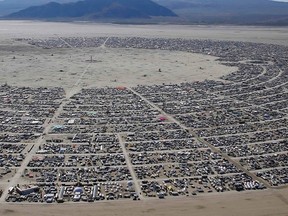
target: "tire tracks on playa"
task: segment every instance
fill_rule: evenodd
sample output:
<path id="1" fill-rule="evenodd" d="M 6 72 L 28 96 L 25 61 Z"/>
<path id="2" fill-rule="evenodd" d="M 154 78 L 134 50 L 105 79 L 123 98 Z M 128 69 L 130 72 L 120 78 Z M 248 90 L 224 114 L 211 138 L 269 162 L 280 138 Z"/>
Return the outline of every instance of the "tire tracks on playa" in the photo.
<path id="1" fill-rule="evenodd" d="M 85 69 L 80 76 L 76 81 L 72 87 L 72 90 L 75 86 L 77 88 L 81 82 L 84 76 L 87 72 L 91 66 L 91 64 L 88 64 Z M 108 41 L 110 37 L 107 37 L 103 44 L 98 48 L 105 49 L 106 49 L 106 45 L 105 47 L 107 41 Z M 98 55 L 97 54 L 92 57 L 94 58 Z"/>
<path id="2" fill-rule="evenodd" d="M 68 99 L 76 93 L 81 89 L 80 84 L 83 78 L 88 71 L 91 66 L 91 65 L 89 62 L 86 67 L 75 82 L 67 92 L 66 91 L 67 99 Z M 65 43 L 66 45 L 72 49 L 76 50 L 76 47 L 73 46 L 61 37 L 57 35 L 56 35 L 59 39 Z M 101 49 L 106 49 L 106 44 L 110 37 L 107 37 L 101 46 L 97 47 Z M 97 55 L 96 53 L 92 58 L 92 59 L 96 57 Z M 66 74 L 67 76 L 67 73 Z"/>
<path id="3" fill-rule="evenodd" d="M 80 76 L 79 78 L 74 84 L 72 88 L 75 87 L 79 86 L 79 85 L 82 80 L 84 76 L 87 72 L 91 65 L 92 64 L 88 64 L 84 71 L 83 72 Z M 98 48 L 105 49 L 106 49 L 106 43 L 110 38 L 111 37 L 107 37 L 103 44 Z M 92 57 L 94 58 L 98 55 L 97 54 Z"/>

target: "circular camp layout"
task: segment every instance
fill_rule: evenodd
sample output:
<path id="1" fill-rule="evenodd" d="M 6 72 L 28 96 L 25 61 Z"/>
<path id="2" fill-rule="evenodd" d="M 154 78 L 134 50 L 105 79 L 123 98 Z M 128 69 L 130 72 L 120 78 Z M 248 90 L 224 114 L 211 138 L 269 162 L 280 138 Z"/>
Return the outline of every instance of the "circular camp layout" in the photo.
<path id="1" fill-rule="evenodd" d="M 0 137 L 1 187 L 2 191 L 1 202 L 47 203 L 94 202 L 124 200 L 144 200 L 182 198 L 216 194 L 247 193 L 247 191 L 280 191 L 288 186 L 288 115 L 288 47 L 285 46 L 248 42 L 133 37 L 50 37 L 45 39 L 29 38 L 17 38 L 14 48 L 3 51 L 6 55 L 1 55 L 3 72 L 1 91 L 1 132 Z"/>

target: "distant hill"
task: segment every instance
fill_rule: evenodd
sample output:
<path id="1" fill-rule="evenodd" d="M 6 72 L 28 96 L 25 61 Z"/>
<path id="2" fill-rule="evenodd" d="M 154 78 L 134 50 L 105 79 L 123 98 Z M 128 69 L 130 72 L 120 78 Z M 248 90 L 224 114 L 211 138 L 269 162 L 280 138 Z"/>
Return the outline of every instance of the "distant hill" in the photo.
<path id="1" fill-rule="evenodd" d="M 118 18 L 122 19 L 129 18 L 148 18 L 156 16 L 162 16 L 164 17 L 169 16 L 173 17 L 177 16 L 174 12 L 150 0 L 86 0 L 80 1 L 67 3 L 63 3 L 51 2 L 43 5 L 35 6 L 30 7 L 11 14 L 4 18 L 21 19 L 49 19 L 58 18 L 81 19 L 95 19 Z"/>
<path id="2" fill-rule="evenodd" d="M 288 25 L 288 3 L 282 2 L 278 2 L 270 0 L 154 0 L 155 2 L 167 7 L 172 10 L 176 13 L 188 23 L 205 24 L 258 24 L 263 25 L 267 24 L 276 25 Z"/>
<path id="3" fill-rule="evenodd" d="M 51 0 L 0 0 L 0 16 L 11 14 L 4 19 L 40 19 L 81 20 L 113 19 L 120 23 L 124 23 L 123 19 L 132 20 L 145 18 L 144 22 L 148 22 L 146 18 L 153 17 L 161 17 L 154 19 L 148 19 L 152 23 L 157 23 L 158 20 L 176 24 L 219 24 L 223 25 L 227 24 L 240 25 L 279 25 L 288 26 L 288 3 L 272 1 L 273 0 L 152 0 L 81 0 L 53 0 L 55 2 L 49 3 Z M 179 16 L 175 19 L 176 14 Z M 161 16 L 165 17 L 163 20 Z"/>
<path id="4" fill-rule="evenodd" d="M 54 1 L 60 3 L 76 2 L 78 0 L 0 0 L 0 16 L 4 16 L 18 11 L 29 7 L 32 6 L 37 6 L 49 3 L 49 2 Z"/>

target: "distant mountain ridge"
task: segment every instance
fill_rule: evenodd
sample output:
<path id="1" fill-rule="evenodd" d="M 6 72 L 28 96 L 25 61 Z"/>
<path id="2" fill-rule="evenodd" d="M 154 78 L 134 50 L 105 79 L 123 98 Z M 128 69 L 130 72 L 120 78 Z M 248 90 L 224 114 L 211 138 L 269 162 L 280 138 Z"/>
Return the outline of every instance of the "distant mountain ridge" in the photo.
<path id="1" fill-rule="evenodd" d="M 108 17 L 108 22 L 113 22 L 126 23 L 122 20 L 127 19 L 129 23 L 157 23 L 163 21 L 166 23 L 181 24 L 219 24 L 223 25 L 227 24 L 238 25 L 276 25 L 288 26 L 288 3 L 278 2 L 271 0 L 151 0 L 81 0 L 10 0 L 0 0 L 0 16 L 4 14 L 11 14 L 3 19 L 44 19 L 75 20 L 95 20 L 100 19 L 105 22 Z M 152 19 L 147 20 L 146 18 L 161 16 L 163 17 Z M 33 5 L 38 7 L 26 8 Z M 51 1 L 56 1 L 53 3 L 46 4 Z M 93 7 L 91 2 L 95 2 Z M 176 13 L 178 18 L 174 18 Z M 102 9 L 94 9 L 99 7 Z M 143 22 L 142 18 L 145 18 Z"/>
<path id="2" fill-rule="evenodd" d="M 177 16 L 174 12 L 150 0 L 85 0 L 81 1 L 67 3 L 63 3 L 51 2 L 43 5 L 30 7 L 11 14 L 4 18 L 27 19 L 35 19 L 58 18 L 83 18 L 87 19 L 108 18 L 149 18 L 155 16 L 169 16 L 173 17 Z"/>
<path id="3" fill-rule="evenodd" d="M 78 0 L 0 0 L 0 16 L 4 16 L 12 13 L 17 12 L 26 8 L 33 6 L 37 6 L 49 3 L 49 2 L 54 1 L 60 3 L 76 2 Z"/>
<path id="4" fill-rule="evenodd" d="M 278 2 L 270 0 L 154 0 L 155 2 L 160 4 L 172 10 L 189 23 L 204 24 L 255 24 L 266 25 L 264 24 L 273 25 L 288 25 L 288 3 L 282 2 Z"/>

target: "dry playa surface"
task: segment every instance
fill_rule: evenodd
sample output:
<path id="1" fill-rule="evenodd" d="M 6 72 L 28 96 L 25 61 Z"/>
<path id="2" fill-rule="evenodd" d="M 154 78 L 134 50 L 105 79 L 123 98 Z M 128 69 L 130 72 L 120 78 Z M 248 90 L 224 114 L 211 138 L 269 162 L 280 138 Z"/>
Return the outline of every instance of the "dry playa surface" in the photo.
<path id="1" fill-rule="evenodd" d="M 72 23 L 50 22 L 20 21 L 0 21 L 0 37 L 6 39 L 28 37 L 33 38 L 63 36 L 85 36 L 89 37 L 102 36 L 119 36 L 128 37 L 132 36 L 137 37 L 150 37 L 173 38 L 202 39 L 225 40 L 254 42 L 284 45 L 288 45 L 287 34 L 288 36 L 288 27 L 278 27 L 232 26 L 219 26 L 177 25 L 125 25 L 88 23 L 84 22 Z"/>
<path id="2" fill-rule="evenodd" d="M 237 68 L 228 67 L 216 62 L 216 57 L 202 55 L 182 52 L 173 52 L 157 50 L 124 49 L 102 48 L 94 48 L 56 49 L 46 50 L 25 45 L 20 44 L 13 46 L 12 50 L 5 50 L 5 47 L 1 49 L 0 57 L 1 67 L 1 84 L 6 82 L 10 85 L 31 86 L 37 87 L 44 86 L 60 86 L 68 89 L 72 87 L 75 83 L 81 87 L 92 87 L 115 86 L 121 85 L 130 86 L 150 84 L 175 83 L 194 81 L 202 81 L 206 79 L 216 79 L 221 76 L 231 73 L 237 70 Z"/>
<path id="3" fill-rule="evenodd" d="M 160 200 L 130 201 L 124 201 L 106 202 L 91 204 L 66 204 L 60 205 L 38 204 L 26 205 L 0 204 L 0 214 L 4 216 L 17 216 L 15 215 L 28 216 L 38 215 L 45 216 L 62 216 L 67 215 L 74 216 L 83 215 L 87 216 L 98 215 L 113 215 L 117 216 L 132 215 L 155 215 L 159 216 L 190 215 L 204 216 L 208 215 L 235 216 L 239 215 L 268 216 L 272 215 L 283 216 L 287 216 L 288 208 L 287 189 L 280 191 L 270 191 L 270 190 L 254 192 L 232 193 L 224 194 L 226 195 L 217 194 L 199 197 L 181 198 L 165 200 Z"/>
<path id="4" fill-rule="evenodd" d="M 180 82 L 202 81 L 206 79 L 215 80 L 222 76 L 236 71 L 237 67 L 228 67 L 216 62 L 217 58 L 212 56 L 175 51 L 128 49 L 114 49 L 103 46 L 96 48 L 50 49 L 46 50 L 13 40 L 19 38 L 32 38 L 89 37 L 108 37 L 112 36 L 127 37 L 151 37 L 197 39 L 229 40 L 255 42 L 288 45 L 288 28 L 279 28 L 220 26 L 196 26 L 146 25 L 126 25 L 79 23 L 64 23 L 21 21 L 0 21 L 0 63 L 1 83 L 12 85 L 37 87 L 42 86 L 60 86 L 68 89 L 77 87 L 90 87 L 117 86 L 121 85 L 130 86 L 143 84 L 182 83 Z M 92 59 L 93 63 L 88 62 Z"/>
<path id="5" fill-rule="evenodd" d="M 220 64 L 216 57 L 177 51 L 173 52 L 162 50 L 149 50 L 110 48 L 103 46 L 96 48 L 80 48 L 44 49 L 30 45 L 22 41 L 15 41 L 16 38 L 38 38 L 81 36 L 85 37 L 114 36 L 133 36 L 198 39 L 204 39 L 245 41 L 288 45 L 288 28 L 245 27 L 201 26 L 171 26 L 167 25 L 159 26 L 144 25 L 142 26 L 80 23 L 75 24 L 67 23 L 56 23 L 24 21 L 0 21 L 0 73 L 1 79 L 0 84 L 8 83 L 10 85 L 36 87 L 45 86 L 49 87 L 54 86 L 62 87 L 68 92 L 87 87 L 120 86 L 134 86 L 139 85 L 201 81 L 208 79 L 216 80 L 220 77 L 236 71 L 237 67 L 230 67 Z M 14 204 L 0 203 L 0 216 L 32 216 L 36 215 L 49 216 L 110 215 L 163 215 L 167 216 L 182 215 L 219 215 L 223 216 L 242 215 L 264 216 L 273 215 L 288 216 L 288 189 L 276 189 L 270 189 L 259 191 L 250 191 L 241 193 L 209 194 L 202 196 L 162 200 L 121 201 L 109 202 L 100 202 L 92 204 L 65 204 L 61 205 L 35 204 Z M 8 183 L 0 181 L 0 188 L 5 188 Z"/>

